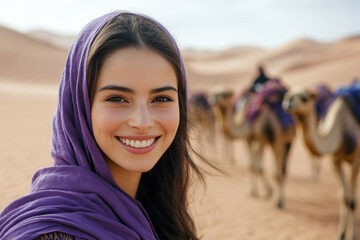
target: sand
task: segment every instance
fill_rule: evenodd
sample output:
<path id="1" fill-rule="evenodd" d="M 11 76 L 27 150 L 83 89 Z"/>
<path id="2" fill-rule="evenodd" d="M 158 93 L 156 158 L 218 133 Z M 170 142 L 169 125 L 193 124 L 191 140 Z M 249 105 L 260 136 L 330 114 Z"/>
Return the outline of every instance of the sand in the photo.
<path id="1" fill-rule="evenodd" d="M 51 87 L 20 85 L 6 82 L 0 82 L 0 109 L 1 113 L 0 122 L 0 161 L 1 165 L 0 172 L 1 179 L 0 184 L 0 208 L 2 209 L 11 201 L 27 193 L 29 189 L 32 175 L 41 167 L 50 166 L 52 162 L 50 154 L 51 132 L 51 119 L 56 107 L 57 98 L 56 85 L 52 87 L 52 94 L 46 91 Z"/>
<path id="2" fill-rule="evenodd" d="M 230 176 L 206 176 L 207 190 L 200 191 L 200 186 L 195 181 L 190 201 L 190 207 L 194 217 L 198 231 L 202 235 L 204 240 L 270 239 L 287 240 L 305 240 L 334 239 L 339 221 L 338 185 L 332 170 L 330 158 L 326 157 L 320 159 L 322 167 L 318 180 L 312 177 L 310 157 L 301 140 L 297 138 L 290 156 L 288 174 L 285 187 L 285 207 L 282 211 L 275 207 L 275 198 L 269 199 L 262 197 L 255 199 L 250 196 L 250 177 L 248 156 L 243 140 L 236 142 L 236 164 L 222 163 L 223 167 L 228 170 Z M 32 46 L 31 41 L 42 51 L 41 56 L 53 56 L 52 61 L 57 62 L 58 67 L 44 74 L 37 80 L 36 75 L 46 62 L 43 58 L 35 58 L 31 66 L 39 69 L 30 69 L 25 60 L 18 62 L 17 69 L 21 72 L 13 73 L 9 70 L 3 76 L 0 71 L 0 191 L 0 210 L 15 199 L 24 195 L 28 192 L 33 174 L 40 168 L 53 165 L 50 154 L 51 138 L 51 118 L 56 109 L 58 81 L 66 58 L 66 51 L 12 32 L 11 36 L 26 42 L 28 49 Z M 299 40 L 274 49 L 261 49 L 249 47 L 240 47 L 221 52 L 199 52 L 192 50 L 183 50 L 185 62 L 188 70 L 189 85 L 192 91 L 201 90 L 207 91 L 219 84 L 229 85 L 239 90 L 244 89 L 254 76 L 256 65 L 261 62 L 265 64 L 269 73 L 282 78 L 289 88 L 300 85 L 311 86 L 320 82 L 325 82 L 334 88 L 344 84 L 348 84 L 356 77 L 360 77 L 360 39 L 355 37 L 342 40 L 332 43 L 317 43 L 306 40 Z M 265 171 L 268 177 L 273 181 L 274 170 L 271 152 L 267 148 L 264 160 Z M 360 235 L 360 216 L 357 210 L 357 231 Z M 0 53 L 5 49 L 0 46 Z M 18 57 L 23 56 L 18 52 Z"/>

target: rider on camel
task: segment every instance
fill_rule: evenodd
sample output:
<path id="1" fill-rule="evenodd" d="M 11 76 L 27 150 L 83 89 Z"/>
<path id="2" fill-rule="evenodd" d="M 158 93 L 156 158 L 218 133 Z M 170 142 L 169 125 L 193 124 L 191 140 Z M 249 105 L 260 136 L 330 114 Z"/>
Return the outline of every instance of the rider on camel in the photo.
<path id="1" fill-rule="evenodd" d="M 248 91 L 252 93 L 255 93 L 261 91 L 261 88 L 262 90 L 264 84 L 270 79 L 264 72 L 263 66 L 261 65 L 258 66 L 258 71 L 259 75 L 258 76 L 253 82 L 251 86 Z"/>

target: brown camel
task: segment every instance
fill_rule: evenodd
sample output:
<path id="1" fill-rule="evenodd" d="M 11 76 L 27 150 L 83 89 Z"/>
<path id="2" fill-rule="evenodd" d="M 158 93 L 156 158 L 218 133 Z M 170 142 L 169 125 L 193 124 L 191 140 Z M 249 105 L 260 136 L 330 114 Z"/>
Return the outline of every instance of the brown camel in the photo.
<path id="1" fill-rule="evenodd" d="M 337 97 L 330 105 L 323 120 L 319 123 L 317 123 L 315 107 L 315 102 L 316 94 L 309 90 L 302 88 L 298 88 L 290 91 L 286 94 L 283 103 L 284 108 L 294 113 L 299 120 L 301 126 L 304 139 L 306 145 L 312 153 L 321 156 L 329 154 L 331 156 L 336 175 L 340 185 L 339 198 L 340 196 L 340 220 L 338 234 L 338 239 L 345 240 L 347 227 L 349 226 L 350 235 L 352 240 L 356 240 L 356 218 L 355 214 L 356 200 L 356 183 L 359 170 L 360 160 L 360 127 L 355 116 L 343 97 Z M 347 180 L 342 166 L 347 162 L 351 167 L 351 173 Z"/>
<path id="2" fill-rule="evenodd" d="M 229 106 L 232 106 L 231 100 L 233 96 L 233 92 L 230 88 L 223 86 L 216 86 L 212 91 L 209 96 L 209 103 L 211 104 L 213 111 L 215 115 L 215 127 L 217 135 L 216 140 L 217 155 L 216 158 L 221 159 L 221 163 L 230 163 L 231 165 L 235 164 L 234 147 L 234 138 L 230 135 L 226 133 L 226 129 L 224 129 L 225 120 L 223 117 L 224 115 L 223 110 L 224 109 L 219 107 L 214 103 L 220 100 L 228 102 Z"/>
<path id="3" fill-rule="evenodd" d="M 240 97 L 237 103 L 237 107 L 233 110 L 232 98 L 233 94 L 231 89 L 220 88 L 213 92 L 210 98 L 210 102 L 215 110 L 216 116 L 221 119 L 221 123 L 225 134 L 228 139 L 232 139 L 245 138 L 248 144 L 250 156 L 252 177 L 252 194 L 255 198 L 258 194 L 256 180 L 259 177 L 264 185 L 269 198 L 272 194 L 272 189 L 269 182 L 266 178 L 263 172 L 261 163 L 264 146 L 269 145 L 273 150 L 276 166 L 276 180 L 278 187 L 278 192 L 277 207 L 283 208 L 283 186 L 286 170 L 286 165 L 291 144 L 295 134 L 295 127 L 291 126 L 284 131 L 283 130 L 277 115 L 273 112 L 271 108 L 265 104 L 262 108 L 254 122 L 250 122 L 246 116 L 249 104 L 251 100 L 246 96 Z"/>
<path id="4" fill-rule="evenodd" d="M 215 116 L 211 106 L 208 101 L 208 95 L 202 92 L 197 92 L 192 95 L 189 100 L 189 110 L 188 108 L 189 116 L 190 134 L 190 138 L 192 141 L 192 145 L 195 149 L 198 154 L 207 159 L 213 158 L 216 153 L 215 136 Z"/>

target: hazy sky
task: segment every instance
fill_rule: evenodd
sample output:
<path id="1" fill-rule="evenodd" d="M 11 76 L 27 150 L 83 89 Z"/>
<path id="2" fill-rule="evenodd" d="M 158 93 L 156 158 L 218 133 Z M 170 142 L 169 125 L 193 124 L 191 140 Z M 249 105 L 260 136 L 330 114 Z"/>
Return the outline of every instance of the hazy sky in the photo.
<path id="1" fill-rule="evenodd" d="M 181 48 L 221 49 L 237 45 L 248 45 L 264 47 L 274 47 L 299 38 L 307 38 L 322 42 L 331 41 L 356 34 L 360 34 L 360 0 L 0 0 L 0 24 L 24 32 L 36 29 L 43 29 L 62 34 L 76 34 L 88 22 L 94 18 L 111 11 L 119 9 L 128 10 L 144 13 L 156 19 L 165 25 L 177 40 Z"/>

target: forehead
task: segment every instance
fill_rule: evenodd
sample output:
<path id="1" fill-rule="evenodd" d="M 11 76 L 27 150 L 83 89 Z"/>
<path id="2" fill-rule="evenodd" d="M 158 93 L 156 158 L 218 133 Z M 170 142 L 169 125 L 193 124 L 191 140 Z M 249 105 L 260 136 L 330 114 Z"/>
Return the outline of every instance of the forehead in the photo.
<path id="1" fill-rule="evenodd" d="M 98 81 L 98 87 L 109 84 L 132 86 L 137 87 L 144 87 L 158 85 L 170 85 L 176 87 L 177 85 L 177 77 L 173 65 L 163 56 L 152 49 L 146 48 L 127 47 L 125 48 L 119 49 L 110 54 L 105 60 L 100 70 Z"/>

